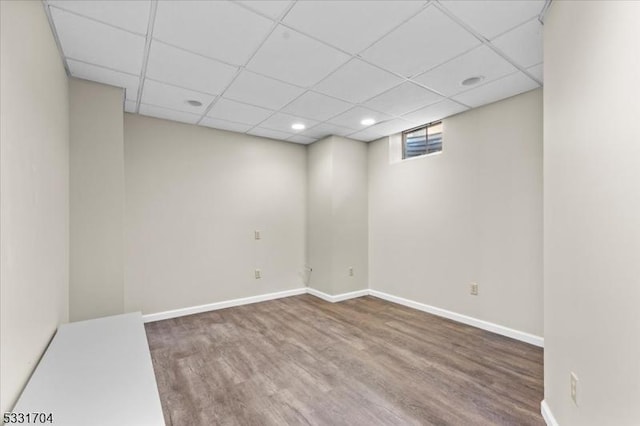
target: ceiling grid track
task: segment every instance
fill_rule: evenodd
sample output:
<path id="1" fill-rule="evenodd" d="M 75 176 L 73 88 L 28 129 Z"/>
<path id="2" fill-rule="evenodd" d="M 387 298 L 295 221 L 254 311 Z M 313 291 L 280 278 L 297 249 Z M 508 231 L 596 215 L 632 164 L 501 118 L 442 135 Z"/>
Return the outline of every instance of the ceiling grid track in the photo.
<path id="1" fill-rule="evenodd" d="M 246 66 L 258 52 L 271 35 L 293 7 L 297 1 L 297 0 L 290 4 L 277 20 L 274 20 L 262 14 L 258 14 L 266 18 L 274 21 L 270 29 L 262 40 L 243 65 L 239 67 L 234 76 L 224 89 L 216 97 L 205 110 L 201 117 L 197 122 L 199 125 L 219 100 L 244 70 Z M 238 3 L 238 5 L 255 13 L 252 9 L 248 8 L 241 3 Z"/>
<path id="2" fill-rule="evenodd" d="M 59 36 L 51 14 L 49 2 L 47 0 L 43 0 L 43 5 L 46 16 L 52 31 L 53 37 L 63 64 L 66 73 L 69 78 L 71 75 L 66 56 L 65 56 Z"/>
<path id="3" fill-rule="evenodd" d="M 360 54 L 382 39 L 424 11 L 434 1 L 427 1 L 420 10 L 401 21 L 372 42 L 366 46 L 357 53 L 353 54 L 332 44 L 297 29 L 285 23 L 280 22 L 280 25 L 288 29 L 299 33 L 307 37 L 345 54 L 351 57 L 346 62 L 335 69 L 311 86 L 305 87 L 300 87 L 306 90 L 261 122 L 253 126 L 248 132 L 256 128 L 273 116 L 309 92 L 331 97 L 338 100 L 352 104 L 356 107 L 361 107 L 366 108 L 381 114 L 390 115 L 371 107 L 365 105 L 366 102 L 407 82 L 411 82 L 428 90 L 446 98 L 441 94 L 434 90 L 421 84 L 411 80 L 405 76 L 383 68 L 363 58 Z M 403 80 L 401 83 L 381 93 L 375 95 L 360 102 L 354 102 L 332 96 L 315 90 L 315 88 L 342 68 L 354 59 L 359 60 L 382 71 L 389 73 Z M 325 124 L 331 124 L 330 121 L 344 113 L 344 111 L 327 118 L 306 130 L 311 130 L 315 127 Z M 375 123 L 378 124 L 402 117 L 391 114 L 391 119 Z M 347 133 L 347 136 L 360 132 L 362 129 Z M 315 121 L 308 117 L 300 117 Z M 407 112 L 408 115 L 416 110 Z M 300 135 L 293 135 L 289 139 Z M 285 82 L 287 85 L 292 83 Z M 468 108 L 468 106 L 461 104 L 462 105 Z M 270 78 L 274 77 L 264 76 Z"/>
<path id="4" fill-rule="evenodd" d="M 356 137 L 368 138 L 375 134 L 377 125 L 389 124 L 378 128 L 377 133 L 400 126 L 405 122 L 412 126 L 417 123 L 421 111 L 425 109 L 425 115 L 433 106 L 436 110 L 439 103 L 444 110 L 467 109 L 478 106 L 478 102 L 474 101 L 469 105 L 466 100 L 472 101 L 467 95 L 464 101 L 456 99 L 461 95 L 498 80 L 521 73 L 537 85 L 542 85 L 542 81 L 531 70 L 537 65 L 525 66 L 521 65 L 502 50 L 494 45 L 491 41 L 536 19 L 543 25 L 544 16 L 552 0 L 545 0 L 543 6 L 536 15 L 519 23 L 513 22 L 511 27 L 503 26 L 500 33 L 489 38 L 485 37 L 477 30 L 472 27 L 463 19 L 448 9 L 447 5 L 437 0 L 431 0 L 425 1 L 419 6 L 407 9 L 407 13 L 402 17 L 398 14 L 390 27 L 385 27 L 383 32 L 375 33 L 375 37 L 363 38 L 366 43 L 360 43 L 356 52 L 353 48 L 349 50 L 347 44 L 340 45 L 340 39 L 322 37 L 323 33 L 306 26 L 297 17 L 284 21 L 299 1 L 291 1 L 284 8 L 277 12 L 271 9 L 256 6 L 255 8 L 247 4 L 233 1 L 231 3 L 253 14 L 269 20 L 271 24 L 268 30 L 248 56 L 240 65 L 224 59 L 204 54 L 200 51 L 190 50 L 187 44 L 178 42 L 179 46 L 168 41 L 157 42 L 169 47 L 192 55 L 196 55 L 216 63 L 235 68 L 232 74 L 227 74 L 224 85 L 214 91 L 207 92 L 204 86 L 198 89 L 181 85 L 179 81 L 165 81 L 165 79 L 147 78 L 151 46 L 154 41 L 154 29 L 158 5 L 158 0 L 149 0 L 149 12 L 146 33 L 142 33 L 141 23 L 138 19 L 138 27 L 132 27 L 125 21 L 114 20 L 113 16 L 96 14 L 87 17 L 85 13 L 87 9 L 77 8 L 70 10 L 63 4 L 57 5 L 54 0 L 43 0 L 48 20 L 54 33 L 55 40 L 64 62 L 66 73 L 71 76 L 68 60 L 73 60 L 75 65 L 81 64 L 106 70 L 128 76 L 138 78 L 135 105 L 132 98 L 133 111 L 139 114 L 142 104 L 142 99 L 147 79 L 163 85 L 168 88 L 173 87 L 180 90 L 201 94 L 208 97 L 206 107 L 197 113 L 189 112 L 170 102 L 164 103 L 149 102 L 149 107 L 158 108 L 157 112 L 152 112 L 151 115 L 159 114 L 162 118 L 163 114 L 200 125 L 208 118 L 218 121 L 222 127 L 225 123 L 242 127 L 241 132 L 249 134 L 260 134 L 260 130 L 275 135 L 281 134 L 282 139 L 293 140 L 303 143 L 318 138 L 310 135 L 315 133 L 309 131 L 316 127 L 329 126 L 334 128 L 343 128 L 345 124 L 339 124 L 338 118 L 357 108 L 368 110 L 379 117 L 374 125 L 361 128 L 354 130 L 356 123 L 350 125 L 352 132 L 348 132 L 346 127 L 343 135 Z M 396 66 L 393 70 L 383 61 L 381 66 L 366 52 L 378 44 L 414 19 L 425 19 L 425 15 L 419 16 L 432 8 L 439 12 L 430 12 L 431 16 L 435 13 L 439 16 L 444 16 L 451 21 L 450 28 L 457 26 L 475 39 L 480 42 L 473 46 L 468 43 L 465 49 L 458 49 L 452 57 L 411 73 L 401 73 Z M 81 57 L 71 56 L 66 57 L 63 53 L 63 39 L 59 37 L 51 11 L 51 7 L 119 30 L 145 37 L 141 70 L 139 75 L 106 66 L 104 64 L 98 65 Z M 330 69 L 325 75 L 317 75 L 312 84 L 307 85 L 295 84 L 303 82 L 299 79 L 295 82 L 287 81 L 286 74 L 275 72 L 261 66 L 257 63 L 248 68 L 256 56 L 270 39 L 279 27 L 291 31 L 307 40 L 321 44 L 328 54 L 333 51 L 340 52 L 344 57 L 344 61 L 339 61 L 339 65 Z M 480 46 L 485 46 L 500 58 L 515 69 L 509 73 L 503 73 L 464 90 L 459 90 L 454 93 L 450 91 L 441 91 L 436 87 L 432 87 L 428 80 L 419 81 L 416 78 L 471 53 Z M 253 74 L 291 87 L 292 92 L 295 87 L 300 92 L 292 96 L 285 96 L 285 102 L 276 107 L 250 102 L 251 96 L 237 99 L 224 96 L 244 72 L 249 72 Z M 359 61 L 360 67 L 369 66 L 362 71 L 369 70 L 370 78 L 376 78 L 377 74 L 387 79 L 386 83 L 382 83 L 379 91 L 360 92 L 368 97 L 344 96 L 348 99 L 340 98 L 342 92 L 336 92 L 336 78 L 334 74 L 347 71 L 341 71 L 350 64 L 354 68 L 353 61 Z M 427 91 L 434 94 L 437 99 L 432 99 L 417 107 L 413 105 L 408 109 L 401 111 L 393 110 L 385 105 L 381 98 L 382 104 L 375 99 L 387 95 L 387 99 L 393 99 L 394 94 L 405 89 L 400 87 L 409 83 L 415 85 L 417 90 L 425 90 L 424 94 L 428 99 Z M 296 113 L 295 108 L 289 108 L 302 98 L 310 94 L 326 97 L 327 102 L 331 99 L 351 105 L 346 110 L 342 110 L 338 113 L 329 115 L 325 112 L 321 118 L 314 116 L 309 110 Z M 220 116 L 210 115 L 215 106 L 223 99 L 240 104 L 264 110 L 270 112 L 259 120 L 251 120 L 249 125 L 244 120 L 232 121 L 236 118 L 233 114 Z M 291 116 L 292 120 L 297 117 L 309 124 L 303 132 L 293 132 L 277 121 L 273 122 L 273 117 L 280 115 Z M 329 87 L 333 87 L 333 94 L 323 92 L 330 80 Z M 190 121 L 188 116 L 198 117 Z M 374 69 L 386 74 L 377 73 Z M 415 30 L 416 21 L 412 25 Z M 253 99 L 258 102 L 260 97 Z M 310 112 L 308 117 L 305 112 Z M 517 87 L 523 87 L 522 83 Z M 375 106 L 372 102 L 378 102 Z"/>
<path id="5" fill-rule="evenodd" d="M 545 4 L 542 10 L 538 16 L 539 21 L 543 26 L 546 16 L 546 15 L 550 7 L 553 0 L 545 0 Z"/>
<path id="6" fill-rule="evenodd" d="M 155 23 L 155 18 L 157 10 L 157 0 L 151 0 L 148 25 L 146 34 L 144 51 L 142 67 L 140 75 L 135 109 L 136 113 L 139 113 L 146 75 L 150 50 L 153 38 L 153 31 Z"/>
<path id="7" fill-rule="evenodd" d="M 438 3 L 437 7 L 451 19 L 481 41 L 481 43 L 491 49 L 497 54 L 512 65 L 518 70 L 534 81 L 539 85 L 542 86 L 542 82 L 534 76 L 525 68 L 520 65 L 495 46 L 490 40 L 484 37 L 444 7 Z M 506 31 L 511 31 L 529 22 L 533 19 L 539 20 L 537 15 L 536 17 L 528 20 Z M 496 39 L 499 35 L 493 38 Z M 476 88 L 481 86 L 475 86 Z M 490 83 L 487 82 L 483 84 Z"/>

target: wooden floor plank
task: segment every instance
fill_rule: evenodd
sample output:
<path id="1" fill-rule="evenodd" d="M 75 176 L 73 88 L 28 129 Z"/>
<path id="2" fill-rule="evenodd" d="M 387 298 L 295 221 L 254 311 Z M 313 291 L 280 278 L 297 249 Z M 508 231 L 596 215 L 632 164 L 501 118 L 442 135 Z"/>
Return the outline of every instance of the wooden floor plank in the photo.
<path id="1" fill-rule="evenodd" d="M 150 323 L 146 328 L 165 418 L 168 425 L 341 425 L 545 425 L 538 410 L 543 394 L 543 352 L 540 348 L 459 323 L 368 296 L 332 304 L 308 294 Z"/>

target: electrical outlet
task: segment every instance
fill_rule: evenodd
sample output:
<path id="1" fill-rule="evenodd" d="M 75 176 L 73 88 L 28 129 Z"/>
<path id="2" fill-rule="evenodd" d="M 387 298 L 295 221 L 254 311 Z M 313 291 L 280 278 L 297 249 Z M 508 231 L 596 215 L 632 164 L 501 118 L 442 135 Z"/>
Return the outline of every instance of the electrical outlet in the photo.
<path id="1" fill-rule="evenodd" d="M 573 401 L 576 406 L 578 405 L 577 396 L 578 398 L 577 391 L 578 383 L 578 379 L 577 375 L 573 372 L 571 372 L 570 375 L 570 389 L 571 397 Z"/>
<path id="2" fill-rule="evenodd" d="M 353 277 L 354 275 L 354 268 L 352 267 L 350 267 L 348 268 L 349 276 Z"/>
<path id="3" fill-rule="evenodd" d="M 261 277 L 261 273 L 260 269 L 255 269 L 255 279 L 260 279 Z"/>
<path id="4" fill-rule="evenodd" d="M 261 239 L 261 235 L 259 230 L 255 230 L 254 232 L 254 236 L 255 240 L 259 240 Z"/>
<path id="5" fill-rule="evenodd" d="M 478 284 L 474 282 L 473 281 L 470 285 L 470 294 L 473 295 L 477 296 L 478 294 Z"/>

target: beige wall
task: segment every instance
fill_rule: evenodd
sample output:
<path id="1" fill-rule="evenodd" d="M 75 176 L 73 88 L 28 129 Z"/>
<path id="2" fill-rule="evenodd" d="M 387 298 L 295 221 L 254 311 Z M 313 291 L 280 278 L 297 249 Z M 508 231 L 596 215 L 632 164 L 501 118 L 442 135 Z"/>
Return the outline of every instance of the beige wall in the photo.
<path id="1" fill-rule="evenodd" d="M 334 259 L 333 283 L 335 294 L 343 293 L 368 288 L 368 172 L 367 156 L 368 144 L 346 138 L 334 137 L 333 168 L 333 212 L 334 234 L 332 254 Z M 353 276 L 348 275 L 350 266 L 354 272 Z"/>
<path id="2" fill-rule="evenodd" d="M 609 425 L 627 426 L 640 424 L 640 88 L 640 25 L 640 2 L 565 2 L 552 2 L 545 24 L 544 176 L 545 362 L 545 400 L 561 426 Z M 578 376 L 578 407 L 570 398 L 570 374 L 573 370 Z"/>
<path id="3" fill-rule="evenodd" d="M 308 179 L 307 264 L 314 269 L 307 284 L 311 287 L 331 295 L 335 295 L 368 288 L 368 242 L 367 181 L 367 144 L 346 138 L 331 136 L 308 146 Z M 353 277 L 349 272 L 349 268 L 353 268 Z"/>
<path id="4" fill-rule="evenodd" d="M 70 258 L 69 313 L 71 321 L 81 320 L 123 313 L 124 305 L 123 253 L 124 245 L 123 225 L 124 217 L 124 147 L 123 124 L 123 89 L 82 80 L 71 79 L 69 84 L 70 122 Z"/>
<path id="5" fill-rule="evenodd" d="M 444 147 L 442 153 L 396 162 L 401 144 L 399 135 L 372 142 L 369 151 L 369 239 L 370 285 L 373 289 L 540 336 L 543 330 L 542 281 L 542 90 L 536 90 L 454 116 L 444 120 Z M 470 282 L 478 282 L 479 296 L 470 296 Z"/>
<path id="6" fill-rule="evenodd" d="M 333 137 L 328 137 L 307 146 L 308 187 L 307 188 L 307 245 L 306 249 L 307 259 L 307 265 L 312 268 L 307 284 L 312 287 L 328 294 L 333 294 L 333 258 L 332 254 L 334 227 L 332 218 L 333 204 L 332 200 L 333 186 Z"/>
<path id="7" fill-rule="evenodd" d="M 1 103 L 0 107 L 1 187 L 0 191 L 1 311 L 0 375 L 1 379 L 1 413 L 10 410 L 59 324 L 68 320 L 68 252 L 69 248 L 68 175 L 68 102 L 67 79 L 41 2 L 0 1 L 0 81 Z"/>
<path id="8" fill-rule="evenodd" d="M 129 114 L 125 114 L 125 310 L 151 313 L 302 287 L 305 248 L 306 168 L 305 146 Z M 262 271 L 262 279 L 253 278 L 256 267 Z M 261 231 L 262 240 L 254 240 L 254 230 Z"/>

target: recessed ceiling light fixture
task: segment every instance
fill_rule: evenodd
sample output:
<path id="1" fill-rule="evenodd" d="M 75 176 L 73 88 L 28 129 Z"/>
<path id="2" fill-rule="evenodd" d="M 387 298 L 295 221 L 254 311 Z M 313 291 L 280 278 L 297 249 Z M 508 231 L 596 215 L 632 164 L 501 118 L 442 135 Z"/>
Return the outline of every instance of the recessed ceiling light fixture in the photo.
<path id="1" fill-rule="evenodd" d="M 475 85 L 479 83 L 485 79 L 485 77 L 483 76 L 473 76 L 462 81 L 461 84 L 461 85 L 466 86 L 470 86 Z"/>
<path id="2" fill-rule="evenodd" d="M 201 102 L 197 100 L 188 100 L 185 102 L 191 106 L 198 107 L 202 106 L 202 102 Z"/>
<path id="3" fill-rule="evenodd" d="M 291 128 L 295 130 L 303 130 L 307 127 L 302 123 L 295 123 L 293 124 L 292 124 Z"/>
<path id="4" fill-rule="evenodd" d="M 366 118 L 362 120 L 361 119 L 361 124 L 365 126 L 369 126 L 375 124 L 376 121 L 372 118 Z"/>

